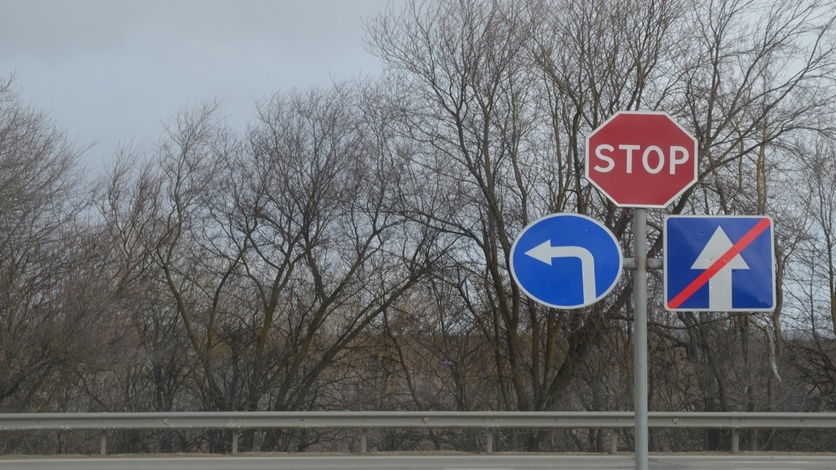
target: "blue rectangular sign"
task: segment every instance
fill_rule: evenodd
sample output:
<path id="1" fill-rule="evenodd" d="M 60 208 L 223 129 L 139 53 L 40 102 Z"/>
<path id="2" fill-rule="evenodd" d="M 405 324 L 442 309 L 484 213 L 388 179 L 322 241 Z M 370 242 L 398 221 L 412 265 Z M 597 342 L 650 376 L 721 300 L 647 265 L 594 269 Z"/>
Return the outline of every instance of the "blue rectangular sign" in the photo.
<path id="1" fill-rule="evenodd" d="M 671 311 L 766 311 L 776 308 L 773 229 L 771 218 L 763 216 L 671 216 L 665 219 L 664 238 L 664 270 L 665 308 Z"/>

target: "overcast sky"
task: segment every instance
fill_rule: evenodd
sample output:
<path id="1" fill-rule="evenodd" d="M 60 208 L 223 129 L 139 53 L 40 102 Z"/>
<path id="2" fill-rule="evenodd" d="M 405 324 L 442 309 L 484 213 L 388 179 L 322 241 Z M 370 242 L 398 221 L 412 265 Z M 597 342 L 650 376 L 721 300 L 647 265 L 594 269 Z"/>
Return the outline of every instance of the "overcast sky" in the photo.
<path id="1" fill-rule="evenodd" d="M 253 114 L 255 101 L 277 92 L 329 83 L 332 78 L 342 79 L 379 74 L 381 68 L 378 60 L 363 48 L 364 22 L 387 7 L 387 0 L 0 0 L 0 74 L 6 80 L 12 73 L 25 101 L 48 112 L 82 146 L 95 142 L 99 143 L 85 154 L 85 166 L 94 171 L 110 160 L 118 144 L 131 141 L 151 144 L 161 136 L 161 123 L 182 107 L 216 97 L 227 100 L 224 110 L 231 124 L 243 127 Z"/>

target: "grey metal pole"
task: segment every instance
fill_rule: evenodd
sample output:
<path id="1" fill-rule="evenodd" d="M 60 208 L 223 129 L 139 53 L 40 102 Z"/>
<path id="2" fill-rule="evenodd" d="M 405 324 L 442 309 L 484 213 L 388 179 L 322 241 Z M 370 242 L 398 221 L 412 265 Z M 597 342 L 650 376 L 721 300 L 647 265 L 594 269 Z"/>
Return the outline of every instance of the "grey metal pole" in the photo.
<path id="1" fill-rule="evenodd" d="M 740 430 L 737 428 L 733 428 L 732 430 L 731 453 L 735 454 L 739 452 L 739 440 Z"/>
<path id="2" fill-rule="evenodd" d="M 647 321 L 647 274 L 646 249 L 647 230 L 646 226 L 647 212 L 645 208 L 633 208 L 634 218 L 634 250 L 635 268 L 633 273 L 634 331 L 634 389 L 635 427 L 635 470 L 648 470 L 648 375 L 647 370 L 648 362 Z"/>
<path id="3" fill-rule="evenodd" d="M 364 454 L 367 453 L 367 445 L 368 429 L 363 428 L 361 432 L 360 453 Z"/>

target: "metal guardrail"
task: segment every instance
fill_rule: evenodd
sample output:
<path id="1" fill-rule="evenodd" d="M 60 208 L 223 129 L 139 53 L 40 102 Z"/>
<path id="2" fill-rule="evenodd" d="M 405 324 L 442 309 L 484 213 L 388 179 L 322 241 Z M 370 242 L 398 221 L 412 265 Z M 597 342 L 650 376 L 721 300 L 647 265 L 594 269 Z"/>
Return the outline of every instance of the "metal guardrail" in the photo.
<path id="1" fill-rule="evenodd" d="M 633 412 L 408 412 L 342 411 L 338 412 L 162 412 L 138 413 L 0 413 L 0 431 L 43 430 L 100 430 L 101 453 L 106 454 L 107 430 L 165 429 L 232 429 L 232 452 L 237 453 L 239 431 L 244 429 L 315 428 L 350 428 L 364 430 L 361 436 L 361 453 L 366 451 L 366 430 L 378 428 L 439 428 L 484 429 L 486 433 L 486 453 L 492 452 L 493 432 L 498 429 L 554 428 L 593 428 L 610 430 L 610 453 L 617 452 L 617 437 L 614 430 L 632 428 L 635 424 Z M 739 452 L 739 431 L 746 429 L 813 429 L 836 428 L 836 413 L 702 412 L 649 412 L 648 428 L 717 429 L 730 429 L 732 433 L 732 453 Z"/>

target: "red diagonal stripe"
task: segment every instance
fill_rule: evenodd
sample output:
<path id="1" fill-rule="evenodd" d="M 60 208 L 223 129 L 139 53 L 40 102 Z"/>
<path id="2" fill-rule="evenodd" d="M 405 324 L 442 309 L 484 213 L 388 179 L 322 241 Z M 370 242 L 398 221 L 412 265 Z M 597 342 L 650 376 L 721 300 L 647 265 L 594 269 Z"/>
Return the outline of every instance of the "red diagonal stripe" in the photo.
<path id="1" fill-rule="evenodd" d="M 672 309 L 677 308 L 703 286 L 717 273 L 728 264 L 731 260 L 751 243 L 755 239 L 769 227 L 771 221 L 767 218 L 763 218 L 726 252 L 719 258 L 708 268 L 671 300 L 668 303 L 668 307 Z"/>

